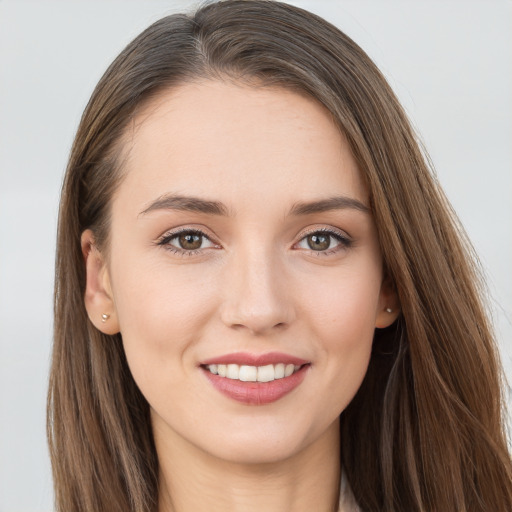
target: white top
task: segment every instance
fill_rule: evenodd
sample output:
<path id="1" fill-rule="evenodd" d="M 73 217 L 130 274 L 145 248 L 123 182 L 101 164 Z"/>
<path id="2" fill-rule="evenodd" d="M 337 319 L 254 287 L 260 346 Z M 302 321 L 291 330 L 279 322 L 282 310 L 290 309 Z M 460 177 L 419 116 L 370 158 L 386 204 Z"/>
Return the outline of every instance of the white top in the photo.
<path id="1" fill-rule="evenodd" d="M 342 470 L 342 473 L 340 487 L 340 496 L 339 507 L 338 512 L 361 512 L 361 510 L 357 504 L 349 484 L 346 477 L 345 471 Z"/>

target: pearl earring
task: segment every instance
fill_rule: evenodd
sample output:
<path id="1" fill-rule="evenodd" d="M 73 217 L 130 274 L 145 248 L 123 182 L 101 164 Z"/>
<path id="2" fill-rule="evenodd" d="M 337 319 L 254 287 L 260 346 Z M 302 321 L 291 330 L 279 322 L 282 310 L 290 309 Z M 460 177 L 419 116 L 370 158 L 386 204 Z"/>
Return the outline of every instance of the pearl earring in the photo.
<path id="1" fill-rule="evenodd" d="M 103 320 L 101 320 L 104 324 L 110 317 L 110 315 L 105 313 L 103 313 L 101 319 Z"/>
<path id="2" fill-rule="evenodd" d="M 392 313 L 394 311 L 392 309 L 388 307 L 385 311 L 388 313 Z"/>

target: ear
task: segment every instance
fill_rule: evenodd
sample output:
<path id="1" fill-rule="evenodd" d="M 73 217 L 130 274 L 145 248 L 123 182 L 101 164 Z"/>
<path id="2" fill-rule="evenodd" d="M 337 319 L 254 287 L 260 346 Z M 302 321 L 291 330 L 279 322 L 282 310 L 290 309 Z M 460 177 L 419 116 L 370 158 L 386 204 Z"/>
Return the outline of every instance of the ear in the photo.
<path id="1" fill-rule="evenodd" d="M 93 232 L 89 229 L 83 232 L 81 238 L 81 246 L 86 268 L 86 274 L 85 305 L 89 318 L 95 327 L 105 334 L 113 335 L 119 332 L 119 324 L 111 287 L 107 265 L 96 245 Z"/>
<path id="2" fill-rule="evenodd" d="M 400 305 L 394 284 L 390 277 L 386 276 L 382 281 L 378 306 L 375 324 L 375 328 L 385 328 L 389 326 L 398 318 L 400 311 Z"/>

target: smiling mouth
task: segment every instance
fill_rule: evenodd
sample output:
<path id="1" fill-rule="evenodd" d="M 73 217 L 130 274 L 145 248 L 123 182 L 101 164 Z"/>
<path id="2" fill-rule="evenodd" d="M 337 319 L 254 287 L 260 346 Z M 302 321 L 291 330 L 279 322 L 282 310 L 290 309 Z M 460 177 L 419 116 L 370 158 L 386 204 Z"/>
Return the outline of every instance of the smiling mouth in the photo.
<path id="1" fill-rule="evenodd" d="M 203 365 L 203 368 L 213 374 L 223 378 L 245 382 L 259 382 L 263 383 L 270 382 L 288 377 L 299 371 L 304 365 L 299 365 L 280 363 L 275 364 L 269 364 L 261 366 L 256 366 L 232 364 L 215 364 Z"/>
<path id="2" fill-rule="evenodd" d="M 300 386 L 308 374 L 312 366 L 312 362 L 292 355 L 280 352 L 271 352 L 260 354 L 240 352 L 221 355 L 202 362 L 199 366 L 203 374 L 214 388 L 226 397 L 244 404 L 254 406 L 266 405 L 277 401 L 284 397 Z"/>

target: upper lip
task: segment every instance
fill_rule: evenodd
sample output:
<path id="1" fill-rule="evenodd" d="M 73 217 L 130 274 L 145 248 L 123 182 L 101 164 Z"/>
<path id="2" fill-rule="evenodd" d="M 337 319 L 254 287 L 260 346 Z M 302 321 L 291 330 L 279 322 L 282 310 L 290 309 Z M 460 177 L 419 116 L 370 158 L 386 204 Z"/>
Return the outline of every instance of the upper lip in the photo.
<path id="1" fill-rule="evenodd" d="M 252 366 L 263 366 L 271 364 L 277 364 L 281 363 L 286 364 L 293 364 L 299 366 L 310 363 L 308 361 L 288 354 L 277 352 L 272 352 L 261 354 L 253 354 L 245 352 L 238 352 L 223 355 L 211 358 L 202 362 L 201 365 L 204 366 L 215 364 L 232 364 Z"/>

